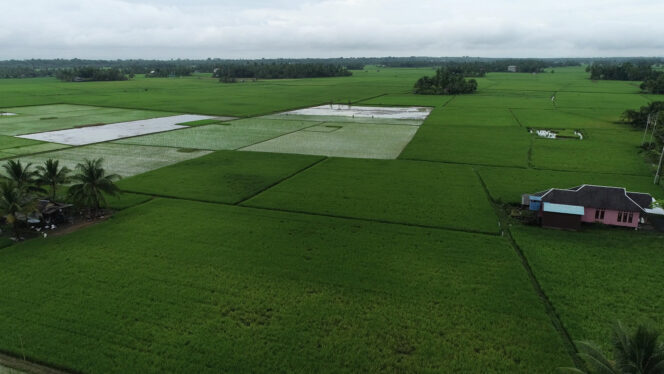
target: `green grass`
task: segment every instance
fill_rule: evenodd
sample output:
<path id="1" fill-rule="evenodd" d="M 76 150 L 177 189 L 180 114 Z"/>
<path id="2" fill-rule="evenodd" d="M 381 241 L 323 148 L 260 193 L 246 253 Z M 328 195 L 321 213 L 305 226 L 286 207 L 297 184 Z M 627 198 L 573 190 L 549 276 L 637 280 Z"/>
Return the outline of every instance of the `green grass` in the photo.
<path id="1" fill-rule="evenodd" d="M 4 150 L 6 149 L 22 147 L 34 145 L 42 144 L 42 142 L 28 139 L 18 138 L 10 136 L 0 135 L 0 150 Z M 2 124 L 0 121 L 0 125 Z"/>
<path id="2" fill-rule="evenodd" d="M 419 77 L 430 73 L 431 69 L 379 69 L 381 71 L 357 72 L 350 77 L 278 80 L 270 80 L 233 84 L 223 84 L 208 76 L 195 76 L 177 79 L 161 78 L 144 78 L 139 76 L 132 80 L 119 82 L 87 82 L 83 84 L 58 81 L 54 78 L 26 79 L 3 79 L 0 83 L 0 89 L 4 94 L 0 102 L 0 107 L 10 107 L 24 105 L 49 104 L 67 102 L 71 103 L 164 111 L 245 117 L 272 113 L 299 107 L 313 106 L 331 102 L 342 103 L 358 101 L 386 93 L 401 93 L 409 91 Z"/>
<path id="3" fill-rule="evenodd" d="M 366 219 L 494 233 L 498 231 L 497 218 L 477 177 L 470 167 L 411 161 L 358 160 L 350 159 L 329 159 L 309 169 L 247 201 L 243 205 L 268 208 Z"/>
<path id="4" fill-rule="evenodd" d="M 45 160 L 52 158 L 60 161 L 60 165 L 75 169 L 76 165 L 86 159 L 103 158 L 104 166 L 108 173 L 115 173 L 125 177 L 143 173 L 152 170 L 178 162 L 205 155 L 211 152 L 201 150 L 182 152 L 178 148 L 156 147 L 107 143 L 99 143 L 86 146 L 68 148 L 56 151 L 17 157 L 24 162 L 31 162 L 35 164 L 42 164 Z"/>
<path id="5" fill-rule="evenodd" d="M 664 327 L 664 316 L 661 312 L 664 305 L 663 273 L 664 261 L 661 255 L 664 235 L 617 229 L 597 229 L 580 232 L 566 232 L 528 227 L 519 227 L 513 230 L 515 238 L 523 250 L 536 276 L 573 339 L 594 341 L 604 347 L 606 352 L 610 352 L 611 327 L 618 319 L 631 329 L 638 324 L 651 322 L 661 331 Z"/>
<path id="6" fill-rule="evenodd" d="M 584 67 L 556 68 L 554 74 L 491 73 L 478 80 L 478 93 L 458 96 L 423 96 L 410 94 L 416 80 L 434 69 L 391 69 L 371 66 L 348 77 L 221 84 L 204 74 L 178 79 L 137 79 L 121 82 L 63 83 L 51 78 L 0 80 L 0 108 L 20 115 L 0 118 L 0 158 L 22 154 L 21 159 L 40 163 L 51 156 L 71 167 L 85 158 L 105 157 L 109 171 L 133 177 L 119 183 L 138 192 L 109 199 L 109 207 L 122 211 L 105 223 L 62 237 L 36 240 L 0 249 L 0 351 L 81 372 L 547 372 L 570 363 L 536 293 L 508 242 L 499 236 L 460 232 L 498 233 L 497 218 L 475 171 L 479 172 L 493 200 L 518 204 L 522 193 L 583 184 L 617 185 L 663 197 L 662 188 L 652 185 L 650 169 L 638 152 L 641 136 L 618 122 L 622 112 L 660 97 L 639 94 L 638 82 L 590 81 Z M 580 234 L 512 226 L 537 278 L 573 338 L 607 342 L 611 323 L 618 318 L 630 326 L 650 318 L 661 328 L 661 236 L 622 230 L 588 229 Z M 325 125 L 359 128 L 375 126 L 389 133 L 412 121 L 288 115 L 278 113 L 298 108 L 348 102 L 370 105 L 422 105 L 436 108 L 404 150 L 397 161 L 327 159 L 260 193 L 265 188 L 314 163 L 319 157 L 224 151 L 205 156 L 209 150 L 242 148 L 278 137 L 291 138 L 291 151 L 316 153 L 331 145 L 321 140 L 341 134 Z M 7 135 L 168 115 L 177 112 L 255 118 L 219 123 L 196 121 L 191 128 L 101 144 L 50 151 L 57 144 L 20 141 Z M 527 132 L 527 127 L 584 132 L 585 140 L 540 140 Z M 338 150 L 356 145 L 360 133 L 333 144 Z M 369 138 L 359 148 L 371 153 L 382 137 Z M 205 204 L 183 199 L 213 201 L 225 204 Z M 178 199 L 153 199 L 151 193 Z M 244 206 L 228 206 L 248 198 Z"/>
<path id="7" fill-rule="evenodd" d="M 536 168 L 573 171 L 598 172 L 642 175 L 646 176 L 652 174 L 652 167 L 639 155 L 642 132 L 626 128 L 619 130 L 606 130 L 592 129 L 584 130 L 584 139 L 580 141 L 576 139 L 550 139 L 535 137 L 532 148 L 532 164 Z"/>
<path id="8" fill-rule="evenodd" d="M 143 110 L 135 110 L 60 104 L 62 105 L 29 106 L 13 108 L 2 108 L 3 111 L 12 112 L 18 115 L 0 119 L 0 134 L 7 135 L 15 135 L 67 129 L 81 126 L 104 123 L 115 123 L 174 115 L 172 113 Z M 0 88 L 5 83 L 3 79 L 0 83 Z"/>
<path id="9" fill-rule="evenodd" d="M 53 143 L 44 143 L 38 142 L 37 144 L 11 148 L 2 149 L 0 152 L 9 156 L 7 157 L 12 157 L 32 154 L 52 151 L 71 147 L 70 146 L 61 144 Z"/>
<path id="10" fill-rule="evenodd" d="M 173 147 L 218 150 L 237 149 L 274 138 L 306 127 L 313 126 L 321 122 L 315 122 L 299 120 L 271 120 L 260 118 L 253 118 L 228 122 L 223 125 L 208 125 L 179 130 L 147 135 L 119 140 L 114 143 Z"/>
<path id="11" fill-rule="evenodd" d="M 202 126 L 214 124 L 221 124 L 225 122 L 217 119 L 205 119 L 203 120 L 191 121 L 182 123 L 178 123 L 178 125 L 189 126 L 189 127 Z"/>
<path id="12" fill-rule="evenodd" d="M 427 122 L 418 129 L 420 130 L 398 158 L 403 159 L 424 160 L 445 162 L 487 165 L 526 167 L 528 163 L 528 152 L 530 141 L 530 134 L 523 128 L 514 126 L 506 127 L 470 126 L 447 126 Z"/>
<path id="13" fill-rule="evenodd" d="M 515 119 L 510 110 L 503 108 L 486 108 L 480 107 L 469 109 L 466 107 L 450 107 L 452 106 L 434 110 L 424 124 L 431 124 L 449 126 L 482 126 L 493 127 L 518 126 L 518 122 Z"/>
<path id="14" fill-rule="evenodd" d="M 438 107 L 444 105 L 454 98 L 454 96 L 426 95 L 404 94 L 389 94 L 366 100 L 360 102 L 359 105 L 371 105 L 394 106 L 421 106 Z"/>
<path id="15" fill-rule="evenodd" d="M 153 198 L 147 195 L 122 192 L 115 196 L 105 196 L 107 207 L 114 210 L 122 210 L 139 205 L 151 200 Z"/>
<path id="16" fill-rule="evenodd" d="M 549 109 L 553 107 L 551 100 L 552 92 L 548 91 L 536 91 L 528 90 L 527 85 L 518 90 L 506 90 L 486 91 L 471 95 L 460 95 L 455 97 L 454 100 L 448 103 L 447 107 L 465 111 L 472 114 L 476 110 L 503 110 L 519 108 L 528 108 Z"/>
<path id="17" fill-rule="evenodd" d="M 619 119 L 620 113 L 611 113 L 607 114 L 606 110 L 580 109 L 548 109 L 544 110 L 538 109 L 514 109 L 513 112 L 523 126 L 532 128 L 563 129 L 590 129 L 594 128 L 613 129 L 619 129 L 625 126 L 615 123 Z"/>
<path id="18" fill-rule="evenodd" d="M 338 157 L 368 158 L 381 159 L 396 159 L 418 130 L 417 126 L 408 125 L 351 123 L 345 122 L 325 122 L 286 135 L 252 145 L 241 150 L 251 151 L 305 154 Z"/>
<path id="19" fill-rule="evenodd" d="M 479 173 L 486 184 L 492 199 L 505 203 L 520 203 L 522 194 L 542 191 L 552 187 L 561 188 L 568 188 L 584 184 L 588 184 L 625 187 L 630 191 L 649 193 L 658 198 L 664 198 L 664 191 L 660 186 L 654 185 L 651 177 L 625 175 L 576 172 L 555 171 L 524 169 L 487 167 L 480 167 Z"/>
<path id="20" fill-rule="evenodd" d="M 119 185 L 123 190 L 169 197 L 226 203 L 237 203 L 255 194 L 322 159 L 318 157 L 282 154 L 276 154 L 245 152 L 219 151 L 205 156 L 172 165 L 120 181 Z"/>
<path id="21" fill-rule="evenodd" d="M 358 123 L 362 124 L 393 125 L 406 125 L 419 126 L 423 122 L 420 120 L 407 119 L 387 118 L 352 117 L 345 116 L 323 115 L 305 115 L 297 114 L 282 113 L 278 114 L 272 114 L 258 118 L 266 120 L 288 120 L 303 121 L 326 122 Z"/>
<path id="22" fill-rule="evenodd" d="M 480 372 L 489 368 L 496 372 L 544 373 L 571 363 L 515 255 L 504 240 L 497 237 L 318 217 L 191 202 L 158 200 L 119 213 L 109 221 L 63 237 L 28 242 L 0 250 L 0 257 L 5 269 L 0 275 L 0 346 L 2 350 L 76 371 L 116 373 L 138 372 L 257 373 L 284 369 L 290 372 Z"/>

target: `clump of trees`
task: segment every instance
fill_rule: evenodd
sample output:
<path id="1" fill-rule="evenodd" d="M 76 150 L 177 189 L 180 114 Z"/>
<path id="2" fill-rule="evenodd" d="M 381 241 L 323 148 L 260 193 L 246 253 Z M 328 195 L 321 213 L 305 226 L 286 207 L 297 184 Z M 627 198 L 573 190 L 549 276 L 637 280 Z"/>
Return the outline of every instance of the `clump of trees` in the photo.
<path id="1" fill-rule="evenodd" d="M 640 86 L 641 90 L 647 93 L 658 94 L 664 94 L 664 72 L 653 69 L 651 60 L 649 60 L 634 62 L 627 62 L 619 64 L 603 63 L 595 63 L 587 67 L 585 71 L 590 72 L 590 78 L 593 80 L 609 80 L 644 81 Z"/>
<path id="2" fill-rule="evenodd" d="M 648 78 L 644 80 L 640 87 L 644 92 L 655 94 L 664 94 L 664 72 L 656 72 Z"/>
<path id="3" fill-rule="evenodd" d="M 612 334 L 613 360 L 606 356 L 596 344 L 586 341 L 575 342 L 579 351 L 578 356 L 582 359 L 586 366 L 585 368 L 559 368 L 559 372 L 582 374 L 664 374 L 664 345 L 660 338 L 660 333 L 651 327 L 640 325 L 630 334 L 621 324 L 617 323 Z"/>
<path id="4" fill-rule="evenodd" d="M 458 72 L 453 72 L 446 68 L 439 68 L 433 77 L 425 76 L 419 79 L 414 86 L 414 91 L 416 94 L 433 95 L 445 95 L 468 94 L 475 92 L 477 88 L 477 82 L 473 79 L 466 80 L 462 74 Z"/>
<path id="5" fill-rule="evenodd" d="M 664 120 L 664 101 L 654 101 L 636 110 L 630 109 L 624 111 L 621 117 L 622 121 L 629 124 L 635 128 L 642 129 L 646 127 L 649 118 L 653 120 L 652 116 L 660 112 L 660 118 Z"/>
<path id="6" fill-rule="evenodd" d="M 161 78 L 170 77 L 174 77 L 191 76 L 194 72 L 194 68 L 190 66 L 177 65 L 173 66 L 158 67 L 149 71 L 145 73 L 145 77 L 150 78 L 158 77 Z"/>
<path id="7" fill-rule="evenodd" d="M 627 110 L 623 113 L 621 118 L 623 122 L 628 124 L 637 129 L 641 129 L 646 130 L 644 135 L 642 147 L 642 154 L 648 159 L 653 162 L 657 162 L 661 155 L 661 151 L 664 144 L 664 101 L 655 101 L 643 106 L 636 110 Z"/>
<path id="8" fill-rule="evenodd" d="M 220 66 L 214 70 L 213 77 L 218 78 L 222 82 L 234 82 L 238 79 L 278 79 L 301 78 L 333 77 L 353 75 L 345 66 L 321 63 L 250 63 L 248 64 L 225 64 Z"/>
<path id="9" fill-rule="evenodd" d="M 615 64 L 595 63 L 587 67 L 586 71 L 590 73 L 590 79 L 595 80 L 618 80 L 635 81 L 649 79 L 654 73 L 650 63 L 646 62 L 626 62 L 621 64 Z"/>
<path id="10" fill-rule="evenodd" d="M 75 172 L 64 166 L 60 166 L 59 160 L 47 159 L 44 164 L 32 169 L 32 163 L 22 164 L 20 160 L 9 160 L 3 166 L 4 174 L 0 179 L 0 214 L 11 227 L 15 238 L 20 238 L 20 231 L 27 226 L 28 217 L 39 215 L 38 208 L 38 202 L 45 199 L 55 203 L 58 198 L 69 201 L 87 210 L 91 218 L 97 218 L 101 208 L 106 204 L 105 196 L 114 196 L 118 194 L 119 190 L 115 183 L 120 177 L 106 172 L 102 159 L 87 160 L 77 165 Z M 58 195 L 59 188 L 71 184 L 63 197 Z"/>
<path id="11" fill-rule="evenodd" d="M 62 81 L 70 82 L 91 81 L 123 81 L 129 78 L 120 70 L 116 68 L 111 68 L 107 69 L 103 68 L 87 67 L 80 67 L 78 68 L 64 69 L 56 71 L 56 78 Z"/>

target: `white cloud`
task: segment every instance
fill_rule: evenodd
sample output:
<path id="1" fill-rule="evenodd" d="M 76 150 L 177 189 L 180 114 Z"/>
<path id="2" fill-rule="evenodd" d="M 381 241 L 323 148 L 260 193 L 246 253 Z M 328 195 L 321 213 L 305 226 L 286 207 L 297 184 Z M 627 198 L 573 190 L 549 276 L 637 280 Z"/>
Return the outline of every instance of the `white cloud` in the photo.
<path id="1" fill-rule="evenodd" d="M 524 0 L 475 2 L 418 0 L 408 2 L 392 0 L 251 1 L 175 0 L 39 0 L 23 2 L 9 2 L 3 5 L 3 20 L 0 24 L 0 59 L 41 57 L 120 58 L 190 58 L 219 57 L 223 58 L 369 56 L 402 55 L 526 57 L 662 55 L 664 41 L 655 36 L 664 34 L 664 8 L 656 1 L 581 1 L 559 0 L 548 3 Z"/>

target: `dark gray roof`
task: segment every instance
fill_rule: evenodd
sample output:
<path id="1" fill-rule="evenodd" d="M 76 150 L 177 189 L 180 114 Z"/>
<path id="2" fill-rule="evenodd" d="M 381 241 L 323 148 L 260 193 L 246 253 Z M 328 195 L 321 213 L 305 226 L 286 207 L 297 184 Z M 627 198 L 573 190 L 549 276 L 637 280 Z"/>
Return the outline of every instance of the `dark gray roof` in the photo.
<path id="1" fill-rule="evenodd" d="M 633 200 L 635 202 L 641 207 L 645 209 L 646 208 L 650 207 L 652 203 L 652 199 L 653 199 L 651 195 L 646 193 L 632 192 L 627 192 L 627 196 Z"/>
<path id="2" fill-rule="evenodd" d="M 564 189 L 559 189 L 553 188 L 546 191 L 539 192 L 533 195 L 542 197 L 542 201 L 552 203 L 561 204 L 576 205 L 593 208 L 626 211 L 639 212 L 651 205 L 652 197 L 647 193 L 627 192 L 625 188 L 617 187 L 585 185 Z"/>

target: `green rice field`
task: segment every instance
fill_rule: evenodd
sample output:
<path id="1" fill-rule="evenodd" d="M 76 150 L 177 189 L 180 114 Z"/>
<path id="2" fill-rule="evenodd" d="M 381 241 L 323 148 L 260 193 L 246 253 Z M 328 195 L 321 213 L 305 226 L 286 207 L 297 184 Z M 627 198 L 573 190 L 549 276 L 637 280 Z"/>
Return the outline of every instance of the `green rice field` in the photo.
<path id="1" fill-rule="evenodd" d="M 183 148 L 156 147 L 107 143 L 101 143 L 78 147 L 74 147 L 55 151 L 17 157 L 22 161 L 39 164 L 50 158 L 59 160 L 61 164 L 71 169 L 75 168 L 76 164 L 86 159 L 102 158 L 107 172 L 118 174 L 123 177 L 127 177 L 163 167 L 174 163 L 205 155 L 211 151 L 194 150 Z"/>
<path id="2" fill-rule="evenodd" d="M 136 192 L 147 195 L 154 195 L 195 200 L 235 204 L 256 194 L 322 160 L 321 157 L 281 154 L 272 154 L 244 152 L 218 151 L 205 156 L 178 163 L 149 172 L 121 181 L 120 186 L 124 191 Z"/>
<path id="3" fill-rule="evenodd" d="M 257 207 L 374 220 L 389 222 L 493 233 L 498 232 L 498 220 L 482 189 L 479 179 L 470 167 L 453 165 L 437 165 L 432 163 L 411 161 L 355 160 L 351 159 L 331 158 L 310 168 L 242 204 Z"/>
<path id="4" fill-rule="evenodd" d="M 110 221 L 70 236 L 54 238 L 47 247 L 37 240 L 2 250 L 2 261 L 8 268 L 0 276 L 0 291 L 7 302 L 0 304 L 0 344 L 6 349 L 19 351 L 27 357 L 49 357 L 49 363 L 78 371 L 129 372 L 266 372 L 282 366 L 305 372 L 336 371 L 396 371 L 405 370 L 480 371 L 490 366 L 498 371 L 549 372 L 543 368 L 570 363 L 509 245 L 495 237 L 311 216 L 173 200 L 157 200 L 119 213 Z M 127 242 L 118 244 L 117 232 L 123 232 Z M 19 280 L 23 285 L 21 290 L 11 286 Z M 186 247 L 173 245 L 173 241 L 187 243 Z M 38 270 L 49 263 L 49 272 Z"/>
<path id="5" fill-rule="evenodd" d="M 4 117 L 0 118 L 0 135 L 18 135 L 66 129 L 83 126 L 122 122 L 167 116 L 175 114 L 148 110 L 137 110 L 74 105 L 56 104 L 58 105 L 33 106 L 1 108 L 6 112 L 15 113 L 15 116 Z"/>
<path id="6" fill-rule="evenodd" d="M 348 77 L 270 80 L 224 84 L 204 73 L 178 79 L 137 77 L 123 82 L 62 83 L 52 78 L 0 79 L 0 110 L 17 115 L 0 117 L 0 158 L 39 164 L 52 157 L 72 169 L 82 160 L 102 157 L 107 171 L 121 175 L 119 197 L 106 196 L 111 217 L 68 233 L 14 243 L 6 234 L 0 237 L 0 353 L 73 373 L 379 373 L 553 373 L 557 367 L 573 365 L 574 340 L 593 340 L 608 350 L 611 326 L 617 319 L 632 327 L 645 320 L 664 330 L 662 307 L 662 233 L 586 225 L 577 233 L 531 227 L 507 217 L 526 193 L 585 184 L 618 186 L 664 198 L 664 190 L 653 182 L 653 165 L 639 152 L 643 134 L 620 122 L 621 113 L 664 97 L 640 94 L 639 82 L 590 81 L 583 65 L 538 74 L 492 73 L 477 79 L 478 91 L 473 95 L 431 96 L 412 94 L 413 83 L 433 69 L 368 67 Z M 17 135 L 183 114 L 205 114 L 215 118 L 181 124 L 185 128 L 82 146 L 72 146 L 21 139 Z M 426 120 L 290 114 L 286 112 L 330 103 L 389 107 L 420 106 L 433 108 Z M 583 133 L 583 139 L 546 139 L 529 132 L 534 129 Z"/>
<path id="7" fill-rule="evenodd" d="M 568 232 L 563 233 L 529 227 L 520 227 L 513 231 L 517 242 L 524 252 L 542 286 L 573 337 L 579 340 L 592 340 L 604 346 L 608 352 L 612 325 L 617 320 L 632 328 L 641 323 L 650 323 L 661 329 L 664 325 L 664 316 L 661 312 L 664 302 L 664 290 L 661 286 L 663 260 L 661 254 L 664 235 L 626 230 L 607 231 L 597 230 L 576 233 Z"/>

